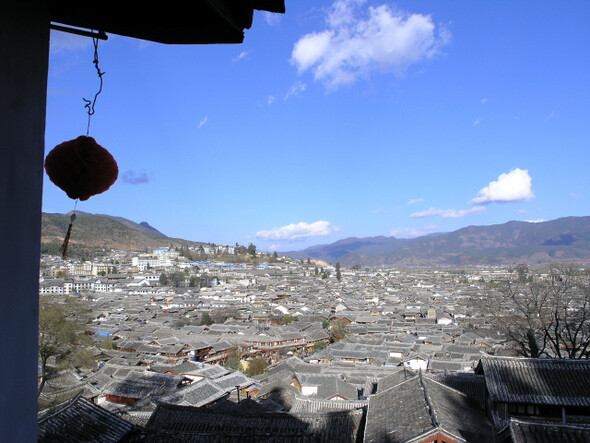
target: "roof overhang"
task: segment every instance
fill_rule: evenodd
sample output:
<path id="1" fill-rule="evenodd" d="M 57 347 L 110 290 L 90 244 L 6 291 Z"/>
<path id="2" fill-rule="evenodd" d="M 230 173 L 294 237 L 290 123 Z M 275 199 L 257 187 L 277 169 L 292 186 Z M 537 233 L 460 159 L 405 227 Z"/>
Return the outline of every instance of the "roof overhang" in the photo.
<path id="1" fill-rule="evenodd" d="M 279 13 L 285 13 L 284 0 L 170 0 L 166 2 L 148 2 L 136 0 L 103 0 L 99 2 L 92 2 L 85 0 L 48 0 L 50 18 L 52 22 L 72 27 L 92 30 L 167 44 L 195 44 L 242 43 L 244 38 L 244 29 L 249 29 L 252 24 L 254 10 L 258 10 Z"/>

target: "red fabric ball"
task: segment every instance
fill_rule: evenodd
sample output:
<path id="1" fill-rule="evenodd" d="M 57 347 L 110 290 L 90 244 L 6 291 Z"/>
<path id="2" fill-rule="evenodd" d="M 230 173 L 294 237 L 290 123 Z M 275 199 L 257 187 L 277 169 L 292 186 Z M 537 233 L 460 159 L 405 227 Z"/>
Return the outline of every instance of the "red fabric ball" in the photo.
<path id="1" fill-rule="evenodd" d="M 45 160 L 45 169 L 52 182 L 67 193 L 70 198 L 75 199 L 86 200 L 90 197 L 108 190 L 118 177 L 118 166 L 112 155 L 104 148 L 96 143 L 92 137 L 80 136 L 75 139 L 61 143 L 51 150 Z"/>

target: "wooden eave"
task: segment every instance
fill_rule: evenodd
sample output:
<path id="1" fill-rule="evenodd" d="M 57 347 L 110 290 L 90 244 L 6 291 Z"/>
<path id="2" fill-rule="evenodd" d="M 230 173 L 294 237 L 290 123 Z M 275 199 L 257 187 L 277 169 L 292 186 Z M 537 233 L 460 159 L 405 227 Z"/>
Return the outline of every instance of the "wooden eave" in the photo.
<path id="1" fill-rule="evenodd" d="M 249 29 L 252 24 L 254 10 L 259 10 L 278 13 L 285 13 L 284 0 L 172 0 L 165 2 L 148 2 L 136 0 L 104 0 L 100 2 L 90 2 L 86 0 L 48 0 L 50 20 L 55 23 L 72 27 L 98 31 L 167 44 L 195 44 L 242 43 L 244 38 L 244 29 Z"/>

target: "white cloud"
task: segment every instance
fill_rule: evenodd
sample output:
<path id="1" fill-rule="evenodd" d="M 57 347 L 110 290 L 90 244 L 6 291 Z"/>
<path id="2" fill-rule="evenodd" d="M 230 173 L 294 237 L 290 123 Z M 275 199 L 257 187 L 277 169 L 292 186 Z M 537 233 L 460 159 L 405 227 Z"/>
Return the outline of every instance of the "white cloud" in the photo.
<path id="1" fill-rule="evenodd" d="M 271 105 L 275 100 L 275 97 L 271 95 L 269 95 L 267 99 L 267 105 Z"/>
<path id="2" fill-rule="evenodd" d="M 534 220 L 525 220 L 526 222 L 531 223 L 541 223 L 546 221 L 543 219 L 536 219 Z"/>
<path id="3" fill-rule="evenodd" d="M 290 88 L 286 94 L 284 98 L 284 100 L 286 100 L 292 96 L 297 96 L 304 92 L 306 88 L 306 84 L 300 81 L 296 81 Z"/>
<path id="4" fill-rule="evenodd" d="M 127 170 L 121 174 L 121 178 L 124 183 L 135 185 L 138 184 L 142 184 L 150 182 L 152 174 L 144 171 Z"/>
<path id="5" fill-rule="evenodd" d="M 281 21 L 283 15 L 278 13 L 272 13 L 267 11 L 263 11 L 262 13 L 265 21 L 269 26 L 277 26 Z"/>
<path id="6" fill-rule="evenodd" d="M 205 116 L 205 117 L 201 119 L 198 125 L 198 128 L 202 128 L 208 121 L 208 116 Z"/>
<path id="7" fill-rule="evenodd" d="M 251 51 L 242 51 L 236 56 L 232 59 L 235 62 L 241 61 L 243 59 L 248 57 Z"/>
<path id="8" fill-rule="evenodd" d="M 535 197 L 531 187 L 531 178 L 527 170 L 522 170 L 517 168 L 508 173 L 504 173 L 499 176 L 497 181 L 490 182 L 489 185 L 480 190 L 476 197 L 469 202 L 472 204 L 485 204 L 495 202 L 515 202 L 529 200 Z"/>
<path id="9" fill-rule="evenodd" d="M 473 123 L 474 126 L 476 126 L 480 124 L 481 123 L 480 120 L 475 120 Z"/>
<path id="10" fill-rule="evenodd" d="M 400 228 L 392 230 L 389 234 L 397 238 L 414 238 L 430 234 L 437 231 L 437 225 L 429 225 L 429 226 L 413 228 Z"/>
<path id="11" fill-rule="evenodd" d="M 546 118 L 546 120 L 551 120 L 549 119 L 557 118 L 559 117 L 559 113 L 558 113 L 554 111 L 552 111 Z"/>
<path id="12" fill-rule="evenodd" d="M 415 199 L 411 199 L 411 200 L 407 202 L 407 206 L 410 206 L 414 204 L 424 202 L 424 199 L 422 198 L 419 198 Z"/>
<path id="13" fill-rule="evenodd" d="M 295 65 L 300 73 L 312 68 L 314 79 L 323 81 L 332 88 L 345 84 L 351 84 L 359 77 L 367 75 L 375 71 L 401 75 L 413 64 L 432 58 L 440 53 L 440 48 L 450 41 L 450 34 L 446 28 L 439 26 L 437 35 L 431 16 L 403 12 L 386 5 L 364 7 L 364 0 L 338 0 L 330 6 L 326 21 L 328 28 L 322 31 L 306 34 L 295 43 L 290 62 Z"/>
<path id="14" fill-rule="evenodd" d="M 469 209 L 462 210 L 431 208 L 427 210 L 419 212 L 416 212 L 410 215 L 411 218 L 419 218 L 439 216 L 444 219 L 451 218 L 459 218 L 478 213 L 483 211 L 486 209 L 482 206 L 476 206 Z"/>
<path id="15" fill-rule="evenodd" d="M 92 46 L 92 39 L 67 32 L 64 32 L 52 30 L 50 36 L 50 49 L 52 53 L 57 53 L 67 51 L 78 50 L 88 48 Z"/>
<path id="16" fill-rule="evenodd" d="M 485 104 L 489 101 L 488 98 L 482 98 L 481 100 L 481 104 Z"/>
<path id="17" fill-rule="evenodd" d="M 256 237 L 261 240 L 268 241 L 288 241 L 311 237 L 321 236 L 325 236 L 337 231 L 339 227 L 332 226 L 330 222 L 326 221 L 317 221 L 313 223 L 308 223 L 302 222 L 295 224 L 290 224 L 282 227 L 278 227 L 268 230 L 263 230 L 256 233 Z"/>

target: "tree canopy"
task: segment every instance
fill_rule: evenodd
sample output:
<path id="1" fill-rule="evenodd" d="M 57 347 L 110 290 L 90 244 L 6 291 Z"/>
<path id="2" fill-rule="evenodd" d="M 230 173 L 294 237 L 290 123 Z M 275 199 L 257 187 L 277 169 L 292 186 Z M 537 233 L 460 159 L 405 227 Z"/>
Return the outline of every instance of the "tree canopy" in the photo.
<path id="1" fill-rule="evenodd" d="M 50 299 L 41 296 L 39 306 L 39 341 L 40 381 L 38 393 L 42 392 L 49 376 L 55 371 L 67 366 L 78 367 L 90 365 L 94 362 L 89 362 L 84 347 L 78 346 L 88 341 L 84 333 L 83 325 L 87 320 L 88 311 L 83 304 L 70 298 L 64 300 Z"/>
<path id="2" fill-rule="evenodd" d="M 588 277 L 572 267 L 562 267 L 552 266 L 547 273 L 533 273 L 525 266 L 520 265 L 514 270 L 513 275 L 500 289 L 505 303 L 508 307 L 508 312 L 502 312 L 497 319 L 498 325 L 514 349 L 520 354 L 527 357 L 578 358 L 590 358 L 590 287 Z"/>

